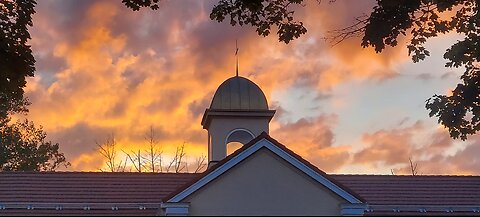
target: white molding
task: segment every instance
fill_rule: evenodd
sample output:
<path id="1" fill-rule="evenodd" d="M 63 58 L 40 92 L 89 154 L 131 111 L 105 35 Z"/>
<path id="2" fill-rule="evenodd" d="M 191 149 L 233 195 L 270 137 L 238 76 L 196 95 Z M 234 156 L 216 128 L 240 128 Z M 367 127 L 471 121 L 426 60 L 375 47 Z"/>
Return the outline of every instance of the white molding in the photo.
<path id="1" fill-rule="evenodd" d="M 367 207 L 367 205 L 365 204 L 342 204 L 341 207 L 341 215 L 344 216 L 363 216 Z"/>
<path id="2" fill-rule="evenodd" d="M 352 195 L 324 177 L 320 174 L 280 148 L 264 138 L 257 142 L 253 145 L 244 150 L 240 153 L 202 178 L 173 197 L 166 202 L 178 203 L 204 186 L 227 171 L 231 168 L 239 163 L 243 160 L 250 156 L 264 146 L 294 166 L 302 171 L 306 174 L 350 203 L 357 204 L 363 204 L 359 199 Z"/>
<path id="3" fill-rule="evenodd" d="M 162 211 L 163 209 L 163 214 L 166 216 L 187 216 L 189 212 L 189 206 L 191 206 L 187 203 L 170 203 L 166 202 L 168 203 L 162 203 L 161 206 Z"/>

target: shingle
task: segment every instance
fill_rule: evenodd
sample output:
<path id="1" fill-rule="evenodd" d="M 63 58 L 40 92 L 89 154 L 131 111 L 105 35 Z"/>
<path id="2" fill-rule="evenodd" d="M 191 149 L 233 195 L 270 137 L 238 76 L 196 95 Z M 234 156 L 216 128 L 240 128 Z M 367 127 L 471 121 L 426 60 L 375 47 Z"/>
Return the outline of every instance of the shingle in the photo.
<path id="1" fill-rule="evenodd" d="M 356 192 L 370 204 L 389 205 L 440 205 L 463 206 L 480 206 L 480 176 L 403 176 L 381 175 L 331 175 L 331 177 Z"/>
<path id="2" fill-rule="evenodd" d="M 0 177 L 0 215 L 136 215 L 154 215 L 158 213 L 161 200 L 200 176 L 200 174 L 179 173 L 113 173 L 79 172 L 1 172 Z M 480 176 L 402 176 L 380 175 L 326 175 L 331 179 L 346 187 L 365 200 L 371 210 L 365 214 L 368 215 L 480 215 L 480 185 Z M 427 212 L 423 213 L 418 210 L 425 208 Z M 447 212 L 446 208 L 450 209 L 454 212 Z M 401 212 L 393 212 L 394 208 Z M 32 204 L 33 209 L 27 209 Z M 119 209 L 112 210 L 113 206 Z M 57 210 L 56 206 L 63 208 Z M 83 209 L 87 207 L 92 209 Z"/>
<path id="3" fill-rule="evenodd" d="M 159 204 L 164 197 L 198 175 L 198 174 L 181 173 L 177 174 L 171 173 L 109 173 L 87 172 L 39 172 L 1 172 L 0 177 L 0 215 L 125 215 L 129 216 L 134 215 L 155 215 L 159 210 Z M 149 204 L 148 208 L 142 209 L 143 204 Z M 32 210 L 26 209 L 30 206 L 34 207 Z M 84 208 L 92 206 L 90 210 Z M 119 209 L 112 210 L 112 206 Z M 70 206 L 64 209 L 62 206 Z"/>

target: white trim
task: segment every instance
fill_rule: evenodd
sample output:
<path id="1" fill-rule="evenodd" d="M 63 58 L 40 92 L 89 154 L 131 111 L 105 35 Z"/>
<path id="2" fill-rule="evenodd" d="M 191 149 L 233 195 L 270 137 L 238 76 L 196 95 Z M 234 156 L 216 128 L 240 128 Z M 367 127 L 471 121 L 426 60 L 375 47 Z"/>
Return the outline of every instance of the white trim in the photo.
<path id="1" fill-rule="evenodd" d="M 367 206 L 366 204 L 342 204 L 341 207 L 341 215 L 344 216 L 363 216 Z"/>
<path id="2" fill-rule="evenodd" d="M 166 202 L 168 203 L 162 203 L 161 205 L 161 209 L 165 211 L 162 213 L 166 216 L 187 216 L 189 212 L 189 206 L 191 206 L 187 203 L 170 203 Z"/>
<path id="3" fill-rule="evenodd" d="M 350 203 L 359 204 L 363 203 L 357 198 L 333 183 L 314 170 L 307 166 L 303 163 L 266 139 L 264 138 L 251 146 L 244 150 L 240 153 L 199 180 L 195 183 L 188 187 L 178 194 L 167 201 L 176 203 L 181 201 L 198 190 L 199 189 L 218 177 L 231 168 L 239 163 L 243 160 L 250 156 L 264 146 L 294 166 L 302 171 L 306 174 Z"/>
<path id="4" fill-rule="evenodd" d="M 224 144 L 227 145 L 227 142 L 230 136 L 234 133 L 239 131 L 243 131 L 246 132 L 251 135 L 251 139 L 252 141 L 255 137 L 253 133 L 247 129 L 243 128 L 237 128 L 235 129 L 228 133 L 229 134 L 225 137 L 225 141 Z M 243 145 L 245 145 L 244 143 Z"/>

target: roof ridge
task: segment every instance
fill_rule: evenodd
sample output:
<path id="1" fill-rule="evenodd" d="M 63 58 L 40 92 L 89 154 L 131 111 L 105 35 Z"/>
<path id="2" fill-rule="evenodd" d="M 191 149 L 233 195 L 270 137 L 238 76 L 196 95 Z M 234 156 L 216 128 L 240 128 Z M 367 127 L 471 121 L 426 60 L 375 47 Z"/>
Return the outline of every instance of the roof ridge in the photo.
<path id="1" fill-rule="evenodd" d="M 479 177 L 480 179 L 480 175 L 471 175 L 461 174 L 457 175 L 441 174 L 437 174 L 419 175 L 397 175 L 379 174 L 338 174 L 332 173 L 327 175 L 334 176 L 359 176 L 386 177 Z"/>
<path id="2" fill-rule="evenodd" d="M 90 171 L 0 171 L 0 175 L 7 174 L 5 175 L 16 174 L 95 174 L 116 175 L 162 175 L 160 174 L 168 175 L 172 175 L 197 174 L 201 174 L 199 173 L 194 173 L 182 172 L 178 173 L 174 172 L 112 172 Z"/>

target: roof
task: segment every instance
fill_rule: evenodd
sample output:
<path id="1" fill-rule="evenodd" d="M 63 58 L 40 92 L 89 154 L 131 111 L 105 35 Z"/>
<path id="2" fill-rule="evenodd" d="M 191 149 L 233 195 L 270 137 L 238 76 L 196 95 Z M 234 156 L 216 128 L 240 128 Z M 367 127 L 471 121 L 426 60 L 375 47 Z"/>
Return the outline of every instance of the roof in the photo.
<path id="1" fill-rule="evenodd" d="M 340 197 L 351 203 L 363 203 L 365 200 L 347 187 L 332 179 L 324 172 L 274 139 L 269 136 L 266 132 L 263 132 L 253 140 L 246 144 L 224 159 L 212 166 L 200 176 L 197 177 L 165 198 L 164 200 L 168 202 L 179 202 L 184 198 L 193 193 L 215 179 L 228 170 L 262 148 L 266 148 L 273 152 L 315 180 Z M 267 143 L 261 143 L 262 139 L 268 141 Z"/>
<path id="2" fill-rule="evenodd" d="M 210 105 L 210 109 L 216 110 L 268 110 L 268 106 L 266 98 L 262 90 L 253 82 L 246 78 L 238 76 L 234 76 L 224 81 L 219 87 L 216 92 Z"/>
<path id="3" fill-rule="evenodd" d="M 264 133 L 226 158 L 210 168 L 202 174 L 178 173 L 110 173 L 88 172 L 0 172 L 0 215 L 130 215 L 154 215 L 158 214 L 161 202 L 165 202 L 200 180 L 246 150 L 254 144 L 265 138 L 273 144 L 344 190 L 368 204 L 365 215 L 480 215 L 480 176 L 404 176 L 382 175 L 328 175 Z"/>
<path id="4" fill-rule="evenodd" d="M 158 212 L 162 198 L 198 175 L 186 173 L 177 174 L 171 173 L 112 173 L 90 172 L 0 172 L 0 215 L 27 214 L 50 215 L 54 214 L 63 215 L 83 215 L 87 214 L 94 215 L 154 215 Z"/>
<path id="5" fill-rule="evenodd" d="M 88 215 L 155 215 L 158 211 L 159 204 L 166 195 L 172 193 L 180 186 L 197 179 L 201 175 L 184 173 L 179 174 L 165 173 L 154 174 L 148 173 L 112 173 L 68 172 L 43 173 L 31 172 L 1 172 L 0 177 L 0 215 L 25 215 L 29 214 L 42 215 Z M 474 208 L 480 209 L 480 176 L 403 176 L 381 175 L 329 175 L 330 178 L 354 191 L 369 204 L 369 209 L 365 214 L 370 215 L 398 214 L 403 215 L 409 214 L 420 215 L 432 214 L 475 215 L 480 215 Z M 55 209 L 60 205 L 64 205 L 62 210 Z M 423 208 L 427 209 L 425 214 L 419 211 Z M 453 213 L 447 212 L 449 208 L 453 209 Z M 32 204 L 33 210 L 26 209 Z M 146 209 L 139 209 L 142 205 Z M 90 210 L 83 209 L 90 206 Z M 118 210 L 111 209 L 118 206 Z"/>
<path id="6" fill-rule="evenodd" d="M 395 205 L 409 205 L 413 204 L 420 205 L 442 205 L 447 204 L 452 205 L 467 206 L 476 205 L 480 207 L 480 176 L 404 176 L 382 175 L 331 175 L 331 177 L 362 196 L 370 204 Z"/>
<path id="7" fill-rule="evenodd" d="M 380 215 L 391 214 L 396 211 L 400 215 L 406 215 L 410 214 L 417 215 L 446 215 L 450 214 L 457 215 L 480 215 L 480 176 L 404 176 L 382 175 L 330 175 L 330 177 L 347 186 L 366 200 L 369 205 L 366 215 Z"/>

